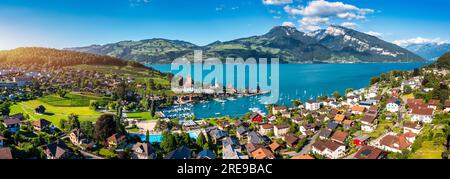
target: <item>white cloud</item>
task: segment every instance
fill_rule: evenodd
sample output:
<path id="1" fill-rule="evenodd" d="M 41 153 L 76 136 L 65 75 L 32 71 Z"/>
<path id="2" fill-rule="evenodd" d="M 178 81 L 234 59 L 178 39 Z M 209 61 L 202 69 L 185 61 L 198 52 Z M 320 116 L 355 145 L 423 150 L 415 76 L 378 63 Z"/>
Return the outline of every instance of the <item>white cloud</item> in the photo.
<path id="1" fill-rule="evenodd" d="M 370 32 L 366 32 L 366 34 L 377 37 L 381 37 L 385 34 L 379 32 L 369 31 Z"/>
<path id="2" fill-rule="evenodd" d="M 150 3 L 150 0 L 129 0 L 130 6 L 131 7 L 137 7 L 141 5 Z"/>
<path id="3" fill-rule="evenodd" d="M 435 44 L 440 45 L 448 42 L 448 41 L 440 39 L 440 38 L 429 39 L 427 38 L 418 37 L 416 38 L 407 39 L 399 40 L 395 40 L 393 43 L 400 46 L 405 47 L 409 45 L 418 44 Z"/>
<path id="4" fill-rule="evenodd" d="M 341 22 L 341 26 L 348 28 L 349 28 L 353 29 L 357 27 L 357 24 L 352 22 L 343 22 L 342 24 Z"/>
<path id="5" fill-rule="evenodd" d="M 282 26 L 291 27 L 295 27 L 295 24 L 292 22 L 291 22 L 286 21 L 282 23 Z"/>
<path id="6" fill-rule="evenodd" d="M 300 24 L 301 30 L 308 31 L 312 31 L 319 30 L 321 25 L 329 24 L 329 18 L 313 17 L 304 17 L 298 21 Z"/>
<path id="7" fill-rule="evenodd" d="M 281 5 L 290 4 L 294 1 L 292 0 L 262 0 L 263 4 L 268 5 Z"/>
<path id="8" fill-rule="evenodd" d="M 315 0 L 310 2 L 305 6 L 292 7 L 288 5 L 284 7 L 284 11 L 293 16 L 300 15 L 304 18 L 300 21 L 302 29 L 316 29 L 322 25 L 329 24 L 329 20 L 332 18 L 342 19 L 349 20 L 365 20 L 367 14 L 375 12 L 371 9 L 360 8 L 353 5 L 347 4 L 340 2 L 329 2 L 325 0 Z"/>

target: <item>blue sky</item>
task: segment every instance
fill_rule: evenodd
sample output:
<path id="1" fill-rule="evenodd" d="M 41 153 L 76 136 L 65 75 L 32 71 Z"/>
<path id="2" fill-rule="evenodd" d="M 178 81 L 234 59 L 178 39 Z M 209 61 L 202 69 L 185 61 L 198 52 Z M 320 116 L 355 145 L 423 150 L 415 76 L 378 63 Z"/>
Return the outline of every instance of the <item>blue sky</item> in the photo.
<path id="1" fill-rule="evenodd" d="M 450 40 L 450 10 L 450 0 L 429 0 L 425 1 L 413 0 L 300 0 L 38 0 L 0 0 L 0 49 L 9 49 L 25 46 L 35 46 L 59 48 L 110 43 L 125 40 L 137 40 L 153 38 L 164 38 L 188 41 L 200 45 L 204 45 L 219 40 L 223 41 L 250 36 L 264 34 L 274 26 L 283 24 L 288 25 L 294 25 L 301 31 L 323 28 L 330 24 L 336 24 L 345 25 L 360 31 L 376 35 L 385 40 L 402 44 L 433 42 L 440 43 Z"/>

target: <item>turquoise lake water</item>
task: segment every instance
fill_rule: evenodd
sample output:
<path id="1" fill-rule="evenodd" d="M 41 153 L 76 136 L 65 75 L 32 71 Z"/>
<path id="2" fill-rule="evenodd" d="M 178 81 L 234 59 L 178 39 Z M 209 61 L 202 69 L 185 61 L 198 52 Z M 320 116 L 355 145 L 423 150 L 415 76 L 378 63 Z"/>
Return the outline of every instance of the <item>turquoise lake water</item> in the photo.
<path id="1" fill-rule="evenodd" d="M 291 105 L 292 99 L 299 99 L 303 101 L 325 95 L 331 96 L 334 91 L 339 91 L 342 95 L 347 88 L 359 89 L 369 85 L 370 78 L 380 75 L 382 73 L 394 70 L 411 70 L 426 65 L 426 63 L 365 63 L 363 64 L 280 64 L 280 77 L 279 81 L 280 85 L 280 99 L 278 102 L 279 105 Z M 213 101 L 205 103 L 196 103 L 187 107 L 191 109 L 190 113 L 194 113 L 197 118 L 204 118 L 225 116 L 238 117 L 250 112 L 249 108 L 258 108 L 265 112 L 265 105 L 261 104 L 259 100 L 260 96 L 255 96 L 251 97 L 244 97 L 233 100 L 226 100 L 225 102 Z M 170 71 L 170 64 L 156 64 L 154 65 L 147 65 L 163 72 L 177 73 L 177 71 Z"/>
<path id="2" fill-rule="evenodd" d="M 149 136 L 149 142 L 152 143 L 160 143 L 162 140 L 162 134 L 152 134 L 150 135 Z M 198 134 L 194 132 L 188 132 L 189 136 L 193 139 L 196 140 L 198 138 Z M 140 137 L 141 141 L 145 141 L 146 139 L 146 135 L 142 134 L 137 135 Z"/>

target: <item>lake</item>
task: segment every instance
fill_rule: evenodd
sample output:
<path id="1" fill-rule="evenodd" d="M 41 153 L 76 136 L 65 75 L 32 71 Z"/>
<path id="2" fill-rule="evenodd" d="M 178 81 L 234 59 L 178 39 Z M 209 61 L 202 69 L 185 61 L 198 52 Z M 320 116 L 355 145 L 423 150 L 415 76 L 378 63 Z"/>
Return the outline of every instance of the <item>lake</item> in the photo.
<path id="1" fill-rule="evenodd" d="M 291 105 L 291 100 L 296 99 L 303 101 L 325 95 L 331 96 L 334 91 L 339 91 L 342 95 L 347 88 L 359 89 L 369 85 L 370 78 L 380 75 L 382 73 L 394 70 L 411 70 L 426 65 L 426 63 L 360 63 L 358 64 L 280 64 L 280 82 L 280 98 L 278 102 L 279 105 Z M 233 100 L 219 101 L 212 101 L 205 103 L 197 103 L 189 105 L 174 107 L 180 109 L 189 109 L 188 113 L 194 113 L 197 118 L 205 118 L 226 116 L 235 117 L 243 116 L 245 113 L 250 112 L 249 108 L 257 108 L 266 113 L 265 105 L 259 102 L 260 96 L 238 98 Z M 170 70 L 170 64 L 154 64 L 152 65 L 147 65 L 163 72 L 178 73 Z M 180 110 L 168 110 L 164 111 L 170 115 L 171 111 L 178 111 Z"/>

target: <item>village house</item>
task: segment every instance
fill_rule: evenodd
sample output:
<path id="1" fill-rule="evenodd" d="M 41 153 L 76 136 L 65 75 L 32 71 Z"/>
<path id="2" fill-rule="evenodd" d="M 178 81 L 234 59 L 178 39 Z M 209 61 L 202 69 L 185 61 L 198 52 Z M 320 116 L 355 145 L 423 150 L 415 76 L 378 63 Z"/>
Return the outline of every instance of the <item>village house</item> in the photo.
<path id="1" fill-rule="evenodd" d="M 335 118 L 334 116 L 334 121 L 338 124 L 342 123 L 346 118 L 346 116 L 342 114 L 336 114 Z"/>
<path id="2" fill-rule="evenodd" d="M 253 131 L 252 131 L 248 133 L 247 137 L 248 143 L 261 144 L 265 143 L 265 142 L 261 135 Z"/>
<path id="3" fill-rule="evenodd" d="M 347 104 L 351 106 L 352 106 L 358 103 L 359 102 L 359 98 L 356 96 L 350 96 L 348 97 L 347 98 Z"/>
<path id="4" fill-rule="evenodd" d="M 263 123 L 263 116 L 256 112 L 254 112 L 250 117 L 250 121 L 253 123 Z"/>
<path id="5" fill-rule="evenodd" d="M 337 159 L 342 157 L 345 155 L 345 151 L 346 149 L 345 145 L 329 140 L 317 140 L 312 146 L 312 152 L 326 157 L 327 158 L 333 159 Z"/>
<path id="6" fill-rule="evenodd" d="M 71 151 L 70 149 L 63 141 L 59 140 L 55 142 L 47 145 L 43 147 L 44 151 L 45 154 L 47 159 L 68 159 L 72 157 L 73 156 Z"/>
<path id="7" fill-rule="evenodd" d="M 382 159 L 386 157 L 386 153 L 379 149 L 371 146 L 364 146 L 358 150 L 354 156 L 357 159 Z"/>
<path id="8" fill-rule="evenodd" d="M 14 133 L 17 132 L 20 128 L 21 120 L 18 118 L 12 117 L 8 117 L 4 119 L 3 124 L 7 130 L 8 129 L 10 132 Z"/>
<path id="9" fill-rule="evenodd" d="M 404 150 L 409 150 L 415 139 L 415 134 L 411 132 L 406 132 L 408 133 L 396 135 L 396 134 L 391 132 L 386 134 L 385 134 L 378 143 L 377 145 L 383 150 L 391 152 L 395 152 L 400 153 Z"/>
<path id="10" fill-rule="evenodd" d="M 13 159 L 13 156 L 10 148 L 8 147 L 4 148 L 0 148 L 0 160 L 9 160 Z"/>
<path id="11" fill-rule="evenodd" d="M 236 135 L 240 140 L 245 139 L 247 134 L 248 130 L 247 128 L 243 126 L 238 126 L 240 127 L 237 127 L 236 131 Z"/>
<path id="12" fill-rule="evenodd" d="M 120 135 L 116 133 L 117 134 L 114 134 L 106 139 L 106 143 L 109 149 L 110 148 L 114 148 L 112 147 L 118 148 L 122 148 L 126 143 L 126 136 L 124 135 Z"/>
<path id="13" fill-rule="evenodd" d="M 272 110 L 272 114 L 274 115 L 281 114 L 284 112 L 287 112 L 287 107 L 285 106 L 273 106 Z"/>
<path id="14" fill-rule="evenodd" d="M 322 140 L 329 139 L 330 135 L 331 137 L 332 130 L 330 129 L 323 128 L 325 129 L 321 129 L 319 132 L 319 138 Z"/>
<path id="15" fill-rule="evenodd" d="M 15 82 L 16 83 L 18 87 L 22 87 L 24 86 L 31 85 L 32 83 L 32 79 L 31 77 L 23 76 L 21 77 L 15 77 L 13 78 L 13 82 Z"/>
<path id="16" fill-rule="evenodd" d="M 364 113 L 366 109 L 367 108 L 365 108 L 361 106 L 353 106 L 351 109 L 351 113 L 355 115 L 360 115 Z"/>
<path id="17" fill-rule="evenodd" d="M 373 99 L 367 99 L 364 101 L 359 102 L 359 105 L 366 108 L 367 109 L 374 105 L 377 105 L 377 101 Z"/>
<path id="18" fill-rule="evenodd" d="M 349 130 L 353 128 L 353 126 L 354 122 L 351 120 L 344 120 L 342 123 L 343 127 L 345 130 Z"/>
<path id="19" fill-rule="evenodd" d="M 274 152 L 281 148 L 281 145 L 276 142 L 273 142 L 273 143 L 269 145 L 269 149 L 270 148 L 272 152 Z"/>
<path id="20" fill-rule="evenodd" d="M 226 137 L 222 142 L 222 158 L 225 159 L 248 159 L 248 156 L 242 154 L 241 148 L 238 141 L 230 137 Z"/>
<path id="21" fill-rule="evenodd" d="M 83 148 L 85 148 L 84 146 L 88 144 L 89 142 L 89 140 L 84 137 L 86 136 L 82 133 L 81 129 L 77 128 L 75 129 L 73 129 L 69 134 L 69 138 L 72 144 L 76 145 L 74 146 L 79 146 Z"/>
<path id="22" fill-rule="evenodd" d="M 404 122 L 403 127 L 403 129 L 404 133 L 411 132 L 415 134 L 419 134 L 423 127 L 420 123 L 421 122 L 416 121 L 414 122 Z"/>
<path id="23" fill-rule="evenodd" d="M 252 152 L 260 148 L 264 148 L 265 146 L 264 144 L 250 143 L 249 143 L 245 145 L 246 150 L 250 157 L 252 157 Z"/>
<path id="24" fill-rule="evenodd" d="M 333 131 L 334 130 L 338 127 L 338 122 L 337 124 L 334 120 L 329 122 L 328 121 L 327 128 Z"/>
<path id="25" fill-rule="evenodd" d="M 289 125 L 275 125 L 274 128 L 274 135 L 279 138 L 285 135 L 289 130 Z"/>
<path id="26" fill-rule="evenodd" d="M 143 143 L 139 142 L 135 144 L 134 144 L 132 148 L 133 153 L 132 156 L 133 159 L 156 159 L 157 156 L 156 151 L 150 144 L 146 143 Z"/>
<path id="27" fill-rule="evenodd" d="M 303 135 L 308 136 L 309 136 L 315 133 L 316 131 L 316 125 L 314 124 L 306 124 L 301 126 L 300 125 L 299 130 Z"/>
<path id="28" fill-rule="evenodd" d="M 230 123 L 227 121 L 221 121 L 217 122 L 217 125 L 220 130 L 224 130 L 230 126 Z"/>
<path id="29" fill-rule="evenodd" d="M 345 142 L 348 137 L 348 133 L 341 131 L 338 131 L 334 132 L 334 133 L 331 138 L 332 141 L 337 142 L 343 144 L 345 144 Z"/>
<path id="30" fill-rule="evenodd" d="M 284 111 L 282 112 L 281 113 L 282 117 L 287 118 L 291 118 L 291 113 L 288 111 Z"/>
<path id="31" fill-rule="evenodd" d="M 214 159 L 216 158 L 216 154 L 212 151 L 207 149 L 206 149 L 202 150 L 202 151 L 198 153 L 197 158 L 198 159 Z"/>
<path id="32" fill-rule="evenodd" d="M 309 100 L 305 102 L 305 109 L 310 111 L 314 111 L 320 109 L 320 103 L 317 101 L 313 100 Z"/>
<path id="33" fill-rule="evenodd" d="M 192 154 L 192 150 L 189 148 L 185 146 L 182 146 L 172 151 L 165 156 L 164 159 L 191 159 L 193 157 Z"/>
<path id="34" fill-rule="evenodd" d="M 444 104 L 444 111 L 448 113 L 449 111 L 450 113 L 450 100 L 446 100 Z"/>
<path id="35" fill-rule="evenodd" d="M 256 150 L 251 153 L 252 157 L 255 159 L 275 159 L 275 157 L 273 153 L 269 150 L 265 148 L 260 148 Z"/>
<path id="36" fill-rule="evenodd" d="M 46 130 L 44 129 L 49 129 L 51 126 L 51 122 L 44 119 L 40 119 L 32 123 L 32 125 L 34 129 L 34 130 L 39 131 Z"/>
<path id="37" fill-rule="evenodd" d="M 368 113 L 366 113 L 364 117 L 361 120 L 361 130 L 365 132 L 372 132 L 376 129 L 378 122 L 376 113 L 375 115 Z"/>
<path id="38" fill-rule="evenodd" d="M 396 98 L 391 98 L 387 100 L 386 109 L 388 111 L 394 113 L 399 111 L 399 108 L 401 104 L 399 100 Z"/>
<path id="39" fill-rule="evenodd" d="M 288 148 L 294 148 L 298 142 L 299 140 L 299 138 L 294 135 L 295 134 L 289 133 L 287 134 L 283 137 L 284 142 L 285 141 Z"/>
<path id="40" fill-rule="evenodd" d="M 411 109 L 411 120 L 414 121 L 419 121 L 425 123 L 431 123 L 433 119 L 434 110 L 432 108 L 416 107 Z"/>
<path id="41" fill-rule="evenodd" d="M 353 138 L 353 144 L 356 146 L 363 146 L 367 145 L 368 139 L 369 141 L 369 136 L 365 135 L 360 135 L 362 136 L 357 136 Z"/>
<path id="42" fill-rule="evenodd" d="M 227 132 L 224 131 L 217 128 L 215 129 L 210 130 L 209 134 L 214 144 L 220 144 L 221 140 L 228 136 Z"/>
<path id="43" fill-rule="evenodd" d="M 315 159 L 313 156 L 309 155 L 296 155 L 298 156 L 294 156 L 289 159 Z"/>
<path id="44" fill-rule="evenodd" d="M 435 99 L 430 99 L 428 103 L 428 108 L 430 108 L 434 110 L 436 110 L 438 106 L 440 103 L 440 101 Z"/>
<path id="45" fill-rule="evenodd" d="M 263 125 L 259 125 L 259 130 L 258 132 L 262 135 L 266 135 L 271 132 L 273 132 L 273 128 L 274 128 L 272 124 L 261 124 Z"/>

